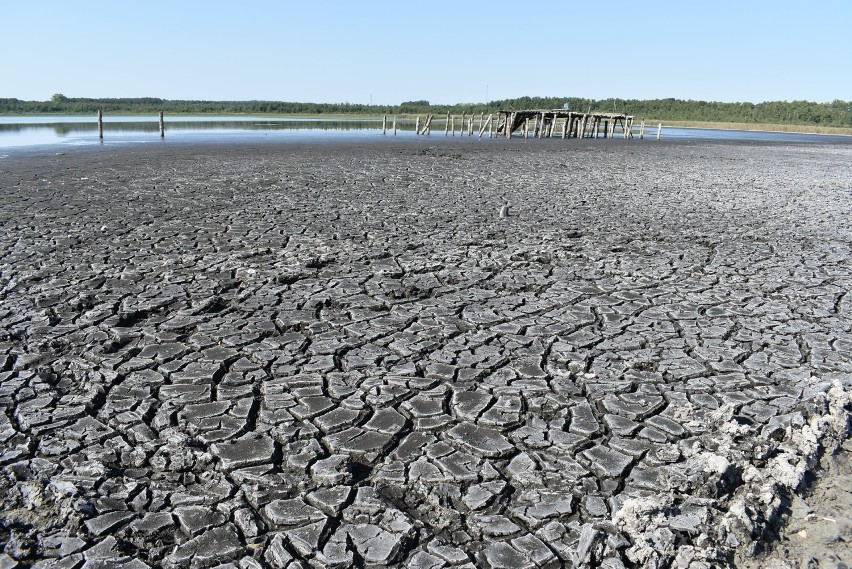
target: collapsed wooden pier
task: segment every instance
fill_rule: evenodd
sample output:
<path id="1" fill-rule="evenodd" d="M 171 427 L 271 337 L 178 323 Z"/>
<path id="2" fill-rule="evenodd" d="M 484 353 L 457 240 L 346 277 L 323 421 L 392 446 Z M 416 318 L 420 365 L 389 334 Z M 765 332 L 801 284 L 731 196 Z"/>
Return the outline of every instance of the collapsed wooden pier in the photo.
<path id="1" fill-rule="evenodd" d="M 514 132 L 520 130 L 525 139 L 530 136 L 530 127 L 532 122 L 532 137 L 537 138 L 552 138 L 561 124 L 560 138 L 614 138 L 618 126 L 624 139 L 632 138 L 634 116 L 625 114 L 593 112 L 584 113 L 561 109 L 555 110 L 540 110 L 500 111 L 496 134 L 511 138 Z M 644 120 L 640 130 L 644 131 Z"/>
<path id="2" fill-rule="evenodd" d="M 510 139 L 517 132 L 525 138 L 550 138 L 557 136 L 563 138 L 615 138 L 617 134 L 625 139 L 633 138 L 635 117 L 624 113 L 586 112 L 576 112 L 565 109 L 541 110 L 502 110 L 497 113 L 496 121 L 493 113 L 486 116 L 481 112 L 478 121 L 478 127 L 473 126 L 476 119 L 475 115 L 461 115 L 459 135 L 473 136 L 477 132 L 480 139 L 487 130 L 489 138 L 503 136 Z M 427 114 L 423 123 L 417 116 L 415 131 L 417 135 L 430 135 L 434 115 Z M 456 117 L 447 113 L 445 121 L 444 134 L 456 136 Z M 639 123 L 638 138 L 644 138 L 645 130 L 645 122 L 643 118 Z M 387 115 L 382 121 L 382 134 L 387 132 Z M 657 139 L 659 139 L 663 124 L 658 124 Z"/>

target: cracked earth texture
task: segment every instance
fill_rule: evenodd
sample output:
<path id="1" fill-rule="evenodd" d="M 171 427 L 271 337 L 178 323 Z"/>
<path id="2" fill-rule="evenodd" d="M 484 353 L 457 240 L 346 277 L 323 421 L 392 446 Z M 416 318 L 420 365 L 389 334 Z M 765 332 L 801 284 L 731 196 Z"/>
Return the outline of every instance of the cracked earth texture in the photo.
<path id="1" fill-rule="evenodd" d="M 0 311 L 0 493 L 0 567 L 351 567 L 727 567 L 762 554 L 782 526 L 804 478 L 849 435 L 852 359 L 849 298 L 852 201 L 852 146 L 590 141 L 418 142 L 351 145 L 152 146 L 5 157 L 1 160 Z"/>

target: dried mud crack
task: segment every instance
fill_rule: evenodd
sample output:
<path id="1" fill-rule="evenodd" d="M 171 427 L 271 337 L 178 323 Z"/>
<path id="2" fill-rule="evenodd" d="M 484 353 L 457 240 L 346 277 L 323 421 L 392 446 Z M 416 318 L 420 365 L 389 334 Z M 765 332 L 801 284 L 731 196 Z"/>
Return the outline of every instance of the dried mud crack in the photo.
<path id="1" fill-rule="evenodd" d="M 852 331 L 848 298 L 852 277 L 852 146 L 688 143 L 425 143 L 417 142 L 351 145 L 165 146 L 16 155 L 0 159 L 0 494 L 0 567 L 414 567 L 419 568 L 718 567 L 754 564 L 777 542 L 791 516 L 801 534 L 801 496 L 822 463 L 848 439 L 852 406 Z M 850 543 L 848 520 L 835 524 L 837 539 Z M 809 523 L 826 518 L 808 497 Z M 803 544 L 781 540 L 804 558 Z"/>

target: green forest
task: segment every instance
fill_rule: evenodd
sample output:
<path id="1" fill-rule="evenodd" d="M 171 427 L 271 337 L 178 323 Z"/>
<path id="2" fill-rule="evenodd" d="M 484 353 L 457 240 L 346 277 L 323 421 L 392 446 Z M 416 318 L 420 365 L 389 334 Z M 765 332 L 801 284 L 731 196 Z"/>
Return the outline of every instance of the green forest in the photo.
<path id="1" fill-rule="evenodd" d="M 56 114 L 90 114 L 100 110 L 106 113 L 143 114 L 161 111 L 176 114 L 248 114 L 365 115 L 386 114 L 393 115 L 485 113 L 514 109 L 549 109 L 562 108 L 566 104 L 577 111 L 622 112 L 650 120 L 673 121 L 694 121 L 841 127 L 852 128 L 852 102 L 840 100 L 830 102 L 790 101 L 725 103 L 668 98 L 651 100 L 619 99 L 594 100 L 572 97 L 525 97 L 479 103 L 447 105 L 434 105 L 425 100 L 409 101 L 390 106 L 347 103 L 308 103 L 304 102 L 167 100 L 158 98 L 72 98 L 57 94 L 47 101 L 25 101 L 13 98 L 0 98 L 0 114 L 11 115 Z"/>

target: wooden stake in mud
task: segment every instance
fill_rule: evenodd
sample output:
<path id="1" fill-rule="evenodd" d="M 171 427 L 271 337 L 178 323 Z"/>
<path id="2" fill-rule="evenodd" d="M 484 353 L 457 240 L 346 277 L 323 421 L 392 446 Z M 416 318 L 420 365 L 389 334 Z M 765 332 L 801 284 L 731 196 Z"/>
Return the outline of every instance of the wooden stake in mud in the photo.
<path id="1" fill-rule="evenodd" d="M 472 136 L 473 130 L 473 126 L 474 116 L 473 114 L 469 117 L 468 122 L 468 136 Z"/>
<path id="2" fill-rule="evenodd" d="M 462 113 L 460 120 L 460 127 L 459 136 L 463 136 L 464 131 L 465 119 L 465 113 Z"/>
<path id="3" fill-rule="evenodd" d="M 524 121 L 524 139 L 528 138 L 529 132 L 529 118 L 525 118 Z"/>
<path id="4" fill-rule="evenodd" d="M 416 134 L 420 135 L 420 118 L 418 115 L 416 118 L 415 130 Z"/>
<path id="5" fill-rule="evenodd" d="M 455 132 L 454 125 L 455 118 L 453 115 L 450 120 L 451 120 L 451 128 L 450 128 L 453 137 L 455 136 Z"/>
<path id="6" fill-rule="evenodd" d="M 643 117 L 640 123 L 639 138 L 642 139 L 644 138 L 645 125 L 645 121 Z"/>
<path id="7" fill-rule="evenodd" d="M 659 140 L 660 140 L 661 136 L 662 124 L 660 123 L 658 123 L 658 129 L 656 139 Z"/>
<path id="8" fill-rule="evenodd" d="M 385 135 L 387 130 L 387 116 L 385 115 L 383 115 L 382 128 L 382 134 Z"/>
<path id="9" fill-rule="evenodd" d="M 164 113 L 163 111 L 159 111 L 159 129 L 160 137 L 163 138 L 165 134 L 164 121 Z"/>
<path id="10" fill-rule="evenodd" d="M 101 141 L 103 138 L 103 128 L 102 111 L 98 109 L 97 114 L 98 137 Z"/>
<path id="11" fill-rule="evenodd" d="M 445 136 L 447 136 L 449 132 L 450 122 L 450 114 L 451 113 L 447 112 L 446 122 L 445 129 Z"/>
<path id="12" fill-rule="evenodd" d="M 393 135 L 396 136 L 397 134 L 397 123 L 396 116 L 394 116 L 393 119 L 392 127 L 393 131 Z"/>

